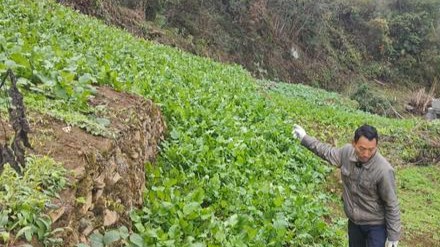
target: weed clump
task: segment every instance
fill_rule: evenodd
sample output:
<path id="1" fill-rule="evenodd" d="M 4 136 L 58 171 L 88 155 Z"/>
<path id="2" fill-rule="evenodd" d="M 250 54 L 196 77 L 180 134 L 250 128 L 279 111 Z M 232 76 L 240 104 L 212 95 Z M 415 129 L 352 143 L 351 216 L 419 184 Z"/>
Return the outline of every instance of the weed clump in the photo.
<path id="1" fill-rule="evenodd" d="M 359 109 L 363 111 L 375 114 L 382 115 L 386 115 L 384 116 L 390 115 L 390 109 L 392 109 L 391 103 L 387 100 L 381 97 L 374 93 L 372 89 L 369 88 L 367 84 L 361 84 L 357 89 L 351 96 L 350 98 L 357 101 L 359 104 Z"/>

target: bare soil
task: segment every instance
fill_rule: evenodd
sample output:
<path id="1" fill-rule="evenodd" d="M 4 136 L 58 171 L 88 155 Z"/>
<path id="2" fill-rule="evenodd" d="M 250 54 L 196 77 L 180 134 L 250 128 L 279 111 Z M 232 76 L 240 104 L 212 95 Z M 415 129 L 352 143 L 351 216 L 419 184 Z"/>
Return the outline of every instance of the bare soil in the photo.
<path id="1" fill-rule="evenodd" d="M 124 225 L 131 229 L 131 222 L 128 214 L 132 209 L 141 207 L 143 203 L 143 189 L 145 185 L 145 164 L 154 162 L 158 151 L 157 146 L 163 138 L 166 127 L 159 108 L 150 101 L 139 96 L 118 92 L 106 87 L 100 87 L 96 96 L 89 102 L 93 106 L 98 106 L 105 110 L 97 117 L 109 119 L 110 123 L 107 129 L 116 134 L 114 138 L 93 135 L 82 129 L 70 125 L 46 115 L 35 112 L 27 112 L 31 131 L 29 137 L 33 150 L 26 150 L 30 154 L 51 156 L 55 161 L 62 163 L 69 172 L 69 187 L 60 193 L 60 198 L 52 202 L 58 207 L 47 212 L 53 221 L 53 228 L 61 227 L 65 229 L 61 236 L 66 246 L 73 246 L 79 243 L 88 243 L 87 237 L 94 232 Z M 0 131 L 0 140 L 4 140 L 14 132 L 3 115 L 0 120 L 3 131 Z M 38 242 L 31 245 L 38 246 Z"/>

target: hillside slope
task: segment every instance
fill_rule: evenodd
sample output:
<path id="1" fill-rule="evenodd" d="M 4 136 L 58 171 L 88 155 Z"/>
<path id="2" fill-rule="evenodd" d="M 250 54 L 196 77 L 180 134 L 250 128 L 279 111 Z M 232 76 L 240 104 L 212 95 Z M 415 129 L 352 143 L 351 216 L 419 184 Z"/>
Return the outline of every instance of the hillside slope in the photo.
<path id="1" fill-rule="evenodd" d="M 139 36 L 165 44 L 179 47 L 192 53 L 213 58 L 218 61 L 239 63 L 258 77 L 297 83 L 303 83 L 341 92 L 354 88 L 363 83 L 386 83 L 402 89 L 408 87 L 412 89 L 435 86 L 439 79 L 440 53 L 440 29 L 439 0 L 423 0 L 419 1 L 401 0 L 334 1 L 324 0 L 314 1 L 302 0 L 298 1 L 280 0 L 237 1 L 233 0 L 213 1 L 209 0 L 159 1 L 105 0 L 95 4 L 91 1 L 59 0 L 83 12 L 104 19 L 107 23 L 122 27 Z M 380 89 L 376 94 L 383 95 Z"/>
<path id="2" fill-rule="evenodd" d="M 301 123 L 316 137 L 339 144 L 348 141 L 354 128 L 363 123 L 376 125 L 383 136 L 383 151 L 396 164 L 402 166 L 411 161 L 419 161 L 429 165 L 438 155 L 438 139 L 424 138 L 431 134 L 440 135 L 439 123 L 429 123 L 419 120 L 393 120 L 356 111 L 351 100 L 340 100 L 340 96 L 301 86 L 279 84 L 274 88 L 271 83 L 259 82 L 240 66 L 225 65 L 171 48 L 135 38 L 126 32 L 105 25 L 99 21 L 76 13 L 51 1 L 7 0 L 0 6 L 1 28 L 0 73 L 11 67 L 21 78 L 21 88 L 27 96 L 27 105 L 43 112 L 48 112 L 70 124 L 88 129 L 99 135 L 105 131 L 105 124 L 93 117 L 94 108 L 85 103 L 94 95 L 93 85 L 108 85 L 118 90 L 134 92 L 151 99 L 160 106 L 169 130 L 160 148 L 160 155 L 155 164 L 146 164 L 147 176 L 143 207 L 130 213 L 134 231 L 129 235 L 120 235 L 112 240 L 136 246 L 282 246 L 344 246 L 345 233 L 341 227 L 344 223 L 329 215 L 328 203 L 332 202 L 332 196 L 324 190 L 322 185 L 329 170 L 323 163 L 290 137 L 292 123 Z M 103 226 L 91 234 L 89 240 L 103 244 L 106 236 L 110 236 L 111 228 Z"/>

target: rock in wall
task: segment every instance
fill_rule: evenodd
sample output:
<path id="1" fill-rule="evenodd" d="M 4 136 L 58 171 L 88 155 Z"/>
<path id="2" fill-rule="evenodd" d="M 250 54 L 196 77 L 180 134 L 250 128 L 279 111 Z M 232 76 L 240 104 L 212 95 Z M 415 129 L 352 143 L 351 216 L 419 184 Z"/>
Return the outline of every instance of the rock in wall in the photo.
<path id="1" fill-rule="evenodd" d="M 145 185 L 145 164 L 154 162 L 158 149 L 158 144 L 163 138 L 166 126 L 159 109 L 154 103 L 139 96 L 116 92 L 112 89 L 103 86 L 89 103 L 97 109 L 101 109 L 95 117 L 106 120 L 108 124 L 107 128 L 113 137 L 94 136 L 79 128 L 70 126 L 56 120 L 49 120 L 45 117 L 34 119 L 35 131 L 34 136 L 47 136 L 34 141 L 36 145 L 36 153 L 50 156 L 62 163 L 72 172 L 70 180 L 71 186 L 60 194 L 60 199 L 54 202 L 57 207 L 48 213 L 54 222 L 53 227 L 63 227 L 65 230 L 62 237 L 67 246 L 73 246 L 80 242 L 87 242 L 87 237 L 94 231 L 124 225 L 131 229 L 129 214 L 131 209 L 141 207 L 143 203 L 143 192 Z"/>

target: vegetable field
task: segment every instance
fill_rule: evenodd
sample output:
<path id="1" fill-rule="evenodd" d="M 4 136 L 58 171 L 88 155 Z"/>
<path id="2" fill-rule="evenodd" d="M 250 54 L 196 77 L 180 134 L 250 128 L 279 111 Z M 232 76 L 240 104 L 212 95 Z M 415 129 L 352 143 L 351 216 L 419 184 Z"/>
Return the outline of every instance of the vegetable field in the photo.
<path id="1" fill-rule="evenodd" d="M 106 242 L 101 234 L 93 235 L 92 246 L 103 246 L 121 238 L 128 246 L 342 246 L 345 240 L 344 222 L 336 219 L 326 222 L 330 215 L 326 204 L 332 199 L 322 186 L 329 168 L 290 137 L 292 123 L 301 123 L 314 135 L 325 140 L 331 137 L 343 142 L 348 141 L 354 128 L 365 122 L 377 125 L 382 133 L 395 138 L 404 151 L 402 158 L 411 156 L 420 141 L 404 133 L 416 127 L 439 132 L 440 126 L 426 123 L 418 124 L 418 120 L 392 120 L 356 111 L 356 102 L 340 99 L 339 95 L 298 85 L 277 84 L 269 90 L 266 85 L 271 83 L 256 80 L 240 66 L 222 64 L 168 47 L 135 38 L 127 33 L 58 5 L 54 1 L 2 0 L 0 7 L 0 74 L 11 68 L 20 78 L 19 82 L 29 108 L 48 114 L 74 125 L 88 129 L 91 133 L 106 135 L 105 124 L 92 116 L 94 109 L 87 105 L 87 98 L 93 96 L 95 85 L 108 85 L 118 90 L 133 92 L 153 100 L 163 111 L 169 130 L 156 163 L 146 164 L 147 176 L 144 207 L 131 212 L 134 233 L 117 235 Z M 4 206 L 2 197 L 2 218 L 0 227 L 4 232 L 21 230 L 22 224 L 14 224 L 15 219 L 3 210 L 18 210 Z M 392 155 L 391 145 L 384 144 L 384 152 Z M 40 239 L 48 237 L 41 233 Z"/>

